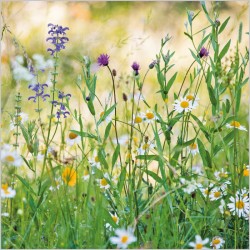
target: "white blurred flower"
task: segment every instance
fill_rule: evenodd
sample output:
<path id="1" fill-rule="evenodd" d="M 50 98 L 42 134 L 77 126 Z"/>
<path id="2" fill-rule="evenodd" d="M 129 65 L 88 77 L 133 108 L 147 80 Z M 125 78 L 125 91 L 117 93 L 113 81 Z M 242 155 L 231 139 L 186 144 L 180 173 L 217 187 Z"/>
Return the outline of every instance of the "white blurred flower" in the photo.
<path id="1" fill-rule="evenodd" d="M 14 125 L 18 123 L 22 123 L 22 124 L 26 122 L 27 120 L 28 122 L 28 114 L 24 113 L 25 112 L 20 112 L 17 117 L 13 117 L 15 118 L 10 122 L 10 130 L 14 130 L 16 126 Z"/>
<path id="2" fill-rule="evenodd" d="M 90 177 L 90 175 L 88 169 L 84 169 L 83 176 L 82 177 L 84 181 L 87 181 Z"/>
<path id="3" fill-rule="evenodd" d="M 7 164 L 5 165 L 19 167 L 23 164 L 23 160 L 21 156 L 16 152 L 18 151 L 13 151 L 12 147 L 10 145 L 6 144 L 2 147 L 1 152 L 1 160 L 2 164 Z"/>
<path id="4" fill-rule="evenodd" d="M 225 171 L 223 167 L 220 171 L 218 171 L 214 172 L 214 175 L 218 181 L 219 180 L 222 178 L 227 178 L 228 176 L 228 172 Z"/>
<path id="5" fill-rule="evenodd" d="M 183 98 L 185 98 L 190 101 L 194 109 L 195 108 L 199 105 L 198 104 L 199 98 L 198 97 L 193 95 L 194 94 L 188 94 Z"/>
<path id="6" fill-rule="evenodd" d="M 195 238 L 195 242 L 191 242 L 190 241 L 189 246 L 194 248 L 195 249 L 207 249 L 207 248 L 203 246 L 206 245 L 209 241 L 209 240 L 207 237 L 205 240 L 201 240 L 203 239 L 199 236 L 201 235 L 196 235 Z"/>
<path id="7" fill-rule="evenodd" d="M 226 242 L 219 236 L 215 236 L 214 238 L 213 236 L 212 243 L 211 241 L 210 246 L 214 247 L 212 248 L 214 249 L 218 249 L 222 247 L 222 245 Z"/>
<path id="8" fill-rule="evenodd" d="M 151 122 L 155 121 L 156 117 L 154 113 L 155 112 L 153 112 L 149 110 L 148 109 L 144 115 L 144 119 L 146 123 L 153 123 Z"/>
<path id="9" fill-rule="evenodd" d="M 247 131 L 248 130 L 237 121 L 232 121 L 230 124 L 226 124 L 226 127 L 229 128 L 235 128 L 243 131 Z"/>
<path id="10" fill-rule="evenodd" d="M 8 184 L 2 184 L 1 191 L 1 197 L 2 199 L 7 198 L 11 198 L 15 197 L 16 193 L 16 191 L 10 187 L 9 188 Z"/>
<path id="11" fill-rule="evenodd" d="M 143 155 L 148 153 L 150 151 L 148 150 L 154 149 L 155 145 L 153 143 L 149 142 L 145 143 L 141 144 L 141 145 L 137 150 L 139 155 Z"/>
<path id="12" fill-rule="evenodd" d="M 198 145 L 196 143 L 192 143 L 192 144 L 188 146 L 188 152 L 192 154 L 193 155 L 197 155 L 195 154 L 199 153 Z"/>
<path id="13" fill-rule="evenodd" d="M 70 131 L 66 139 L 66 143 L 70 146 L 73 146 L 75 144 L 79 144 L 81 141 L 81 137 L 75 133 L 71 131 Z"/>
<path id="14" fill-rule="evenodd" d="M 209 193 L 209 197 L 211 201 L 217 200 L 221 198 L 225 195 L 226 195 L 226 191 L 222 191 L 222 190 L 216 187 L 212 189 Z"/>
<path id="15" fill-rule="evenodd" d="M 115 233 L 117 236 L 110 237 L 110 242 L 117 245 L 117 248 L 122 248 L 124 249 L 128 247 L 128 245 L 136 241 L 137 240 L 135 236 L 134 235 L 133 230 L 130 228 L 126 229 L 128 230 L 124 229 L 117 229 L 116 228 Z"/>
<path id="16" fill-rule="evenodd" d="M 245 217 L 243 218 L 248 219 L 249 215 L 249 200 L 248 196 L 243 196 L 239 194 L 236 194 L 235 197 L 232 196 L 228 199 L 232 202 L 227 204 L 228 207 L 233 214 L 233 215 L 237 215 L 239 217 Z"/>
<path id="17" fill-rule="evenodd" d="M 182 113 L 183 111 L 186 112 L 192 111 L 192 109 L 197 108 L 193 106 L 191 101 L 186 98 L 182 98 L 179 100 L 175 100 L 175 101 L 174 105 L 173 103 L 174 109 L 175 110 L 179 113 Z"/>

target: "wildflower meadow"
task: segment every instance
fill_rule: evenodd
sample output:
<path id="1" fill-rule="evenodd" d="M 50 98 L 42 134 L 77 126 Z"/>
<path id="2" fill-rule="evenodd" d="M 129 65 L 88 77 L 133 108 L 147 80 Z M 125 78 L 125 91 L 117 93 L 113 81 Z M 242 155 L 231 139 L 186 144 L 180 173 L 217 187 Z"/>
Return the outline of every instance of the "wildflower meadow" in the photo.
<path id="1" fill-rule="evenodd" d="M 248 9 L 248 3 L 244 4 L 236 21 L 230 14 L 238 11 L 237 3 L 206 2 L 161 3 L 134 2 L 61 3 L 59 11 L 54 7 L 55 18 L 65 7 L 71 20 L 58 22 L 54 19 L 40 22 L 37 29 L 45 30 L 43 34 L 29 28 L 29 22 L 23 30 L 16 19 L 16 26 L 9 20 L 26 6 L 17 3 L 3 3 L 1 41 L 2 45 L 1 142 L 1 249 L 118 249 L 122 248 L 151 249 L 249 249 L 249 129 L 248 125 L 249 73 L 248 23 L 240 18 Z M 137 14 L 146 12 L 151 5 L 152 10 L 145 19 L 145 35 L 149 26 L 155 33 L 136 41 L 114 24 L 120 20 L 125 25 L 129 25 L 128 16 L 140 24 Z M 159 6 L 159 19 L 165 5 L 173 11 L 178 7 L 179 13 L 183 13 L 185 22 L 169 19 L 173 28 L 169 31 L 164 28 L 164 23 L 155 26 L 149 21 L 158 17 L 153 7 Z M 91 28 L 86 35 L 80 36 L 80 30 L 89 28 L 76 21 L 83 15 L 88 20 L 102 20 L 102 26 L 95 30 Z M 160 38 L 146 45 L 159 32 Z M 97 36 L 103 30 L 110 32 L 105 35 Z M 112 13 L 111 18 L 104 17 L 108 11 Z M 152 56 L 148 56 L 151 50 L 158 51 Z M 111 46 L 118 36 L 120 41 Z M 26 42 L 21 39 L 27 32 Z M 137 57 L 133 50 L 141 52 Z M 178 26 L 180 33 L 174 33 Z M 179 46 L 179 39 L 185 42 Z M 166 21 L 168 14 L 165 10 Z"/>

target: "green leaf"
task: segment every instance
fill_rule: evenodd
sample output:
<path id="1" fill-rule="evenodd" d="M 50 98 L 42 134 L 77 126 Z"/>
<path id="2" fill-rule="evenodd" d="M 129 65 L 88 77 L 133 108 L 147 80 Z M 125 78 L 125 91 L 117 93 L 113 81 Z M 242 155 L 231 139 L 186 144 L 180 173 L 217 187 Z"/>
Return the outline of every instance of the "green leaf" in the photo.
<path id="1" fill-rule="evenodd" d="M 219 58 L 222 59 L 228 51 L 231 43 L 231 39 L 230 39 L 221 51 L 219 55 Z"/>
<path id="2" fill-rule="evenodd" d="M 190 38 L 192 41 L 193 39 L 191 35 L 190 35 L 186 32 L 183 33 Z"/>
<path id="3" fill-rule="evenodd" d="M 236 92 L 236 103 L 235 108 L 236 112 L 238 112 L 240 107 L 241 97 L 241 89 L 239 88 Z"/>
<path id="4" fill-rule="evenodd" d="M 104 143 L 106 141 L 109 135 L 111 128 L 112 122 L 109 122 L 107 126 L 106 127 L 104 137 Z"/>
<path id="5" fill-rule="evenodd" d="M 73 130 L 69 130 L 72 132 L 82 137 L 85 137 L 93 139 L 98 140 L 98 137 L 90 133 Z"/>
<path id="6" fill-rule="evenodd" d="M 205 1 L 202 1 L 201 3 L 203 10 L 204 11 L 209 22 L 213 25 L 214 23 L 210 17 L 209 16 L 208 12 L 206 8 Z"/>
<path id="7" fill-rule="evenodd" d="M 148 170 L 145 170 L 144 172 L 152 177 L 157 183 L 162 184 L 163 182 L 163 181 L 157 174 L 152 171 Z"/>
<path id="8" fill-rule="evenodd" d="M 122 188 L 123 188 L 126 176 L 126 167 L 123 167 L 121 172 L 117 187 L 118 187 L 119 194 L 120 193 L 122 192 Z"/>
<path id="9" fill-rule="evenodd" d="M 156 160 L 154 161 L 159 161 L 159 156 L 157 155 L 138 155 L 137 154 L 136 159 L 150 161 Z"/>
<path id="10" fill-rule="evenodd" d="M 29 163 L 23 155 L 21 155 L 22 158 L 25 163 L 28 167 L 28 168 L 34 172 L 36 171 L 31 167 Z"/>
<path id="11" fill-rule="evenodd" d="M 224 30 L 230 18 L 229 16 L 221 25 L 218 33 L 219 34 Z"/>
<path id="12" fill-rule="evenodd" d="M 216 106 L 217 102 L 216 99 L 212 86 L 206 86 L 208 87 L 209 97 L 212 104 L 212 105 Z"/>
<path id="13" fill-rule="evenodd" d="M 201 66 L 201 63 L 200 58 L 196 57 L 198 56 L 196 55 L 195 54 L 191 49 L 189 49 L 192 55 L 196 62 L 197 61 Z"/>
<path id="14" fill-rule="evenodd" d="M 203 144 L 199 138 L 197 138 L 198 147 L 200 155 L 202 159 L 203 165 L 208 167 L 212 167 L 211 159 L 209 153 L 205 148 Z"/>
<path id="15" fill-rule="evenodd" d="M 27 181 L 20 176 L 16 174 L 15 175 L 22 183 L 27 189 L 28 191 L 35 195 L 36 195 L 35 191 L 34 191 Z"/>
<path id="16" fill-rule="evenodd" d="M 106 110 L 105 108 L 103 116 L 101 117 L 97 123 L 97 127 L 98 126 L 111 114 L 114 110 L 116 106 L 116 104 L 115 104 L 108 109 Z"/>
<path id="17" fill-rule="evenodd" d="M 249 77 L 247 77 L 244 81 L 239 84 L 239 88 L 241 88 L 246 84 L 248 83 L 249 79 Z"/>
<path id="18" fill-rule="evenodd" d="M 204 134 L 208 140 L 209 142 L 210 140 L 210 136 L 206 128 L 203 124 L 195 115 L 191 114 L 192 117 L 196 122 L 201 130 Z"/>
<path id="19" fill-rule="evenodd" d="M 166 87 L 165 91 L 168 93 L 174 82 L 176 78 L 177 74 L 177 71 L 171 78 L 168 82 L 168 83 Z"/>
<path id="20" fill-rule="evenodd" d="M 199 45 L 197 50 L 200 51 L 200 50 L 205 43 L 208 39 L 210 36 L 210 34 L 209 34 L 203 38 Z"/>
<path id="21" fill-rule="evenodd" d="M 95 113 L 95 109 L 93 103 L 93 99 L 91 99 L 91 100 L 87 102 L 87 107 L 88 105 L 89 110 L 94 117 Z"/>
<path id="22" fill-rule="evenodd" d="M 99 150 L 98 151 L 98 157 L 100 161 L 101 164 L 107 169 L 108 169 L 108 164 L 105 158 L 105 154 L 103 149 Z"/>
<path id="23" fill-rule="evenodd" d="M 120 146 L 119 143 L 116 147 L 115 151 L 112 157 L 112 168 L 113 168 L 118 158 L 120 151 Z"/>

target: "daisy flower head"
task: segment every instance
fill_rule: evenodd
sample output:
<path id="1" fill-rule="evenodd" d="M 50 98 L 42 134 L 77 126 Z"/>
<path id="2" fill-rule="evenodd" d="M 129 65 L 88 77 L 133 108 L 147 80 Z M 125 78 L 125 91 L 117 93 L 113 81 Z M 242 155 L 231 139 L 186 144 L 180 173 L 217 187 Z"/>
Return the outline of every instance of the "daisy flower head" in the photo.
<path id="1" fill-rule="evenodd" d="M 232 202 L 227 204 L 227 205 L 229 209 L 232 213 L 233 215 L 237 215 L 238 217 L 242 217 L 246 219 L 248 219 L 249 213 L 249 197 L 247 196 L 244 197 L 244 196 L 240 194 L 236 194 L 235 197 L 232 196 L 228 199 Z"/>
<path id="2" fill-rule="evenodd" d="M 196 108 L 198 105 L 199 98 L 196 96 L 192 94 L 187 94 L 184 98 L 190 101 L 193 107 Z"/>
<path id="3" fill-rule="evenodd" d="M 89 171 L 88 169 L 85 169 L 83 173 L 83 176 L 82 177 L 84 181 L 85 181 L 89 180 L 90 176 Z"/>
<path id="4" fill-rule="evenodd" d="M 209 241 L 209 239 L 207 238 L 204 240 L 203 241 L 200 235 L 196 235 L 195 238 L 195 242 L 191 242 L 190 241 L 189 246 L 194 248 L 195 249 L 205 249 L 207 248 L 203 246 L 206 245 Z"/>
<path id="5" fill-rule="evenodd" d="M 147 116 L 145 114 L 141 112 L 142 113 L 137 113 L 137 114 L 133 116 L 132 124 L 139 124 L 143 122 L 144 121 L 144 117 Z"/>
<path id="6" fill-rule="evenodd" d="M 114 112 L 113 110 L 109 115 L 107 115 L 104 119 L 105 122 L 108 123 L 112 121 L 112 117 Z M 100 114 L 100 119 L 104 116 L 105 112 L 103 110 Z"/>
<path id="7" fill-rule="evenodd" d="M 95 168 L 101 169 L 100 161 L 98 156 L 97 153 L 98 152 L 95 153 L 93 158 L 89 160 L 90 165 Z"/>
<path id="8" fill-rule="evenodd" d="M 153 123 L 151 122 L 155 121 L 156 117 L 154 113 L 155 112 L 153 112 L 149 110 L 148 109 L 144 115 L 144 119 L 146 123 Z"/>
<path id="9" fill-rule="evenodd" d="M 225 242 L 220 236 L 215 236 L 214 238 L 213 236 L 212 243 L 211 241 L 210 246 L 212 246 L 214 250 L 215 249 L 220 249 L 222 247 Z"/>
<path id="10" fill-rule="evenodd" d="M 8 184 L 2 184 L 1 189 L 1 197 L 2 199 L 7 198 L 11 198 L 15 197 L 16 193 L 16 191 L 10 187 L 9 188 Z"/>
<path id="11" fill-rule="evenodd" d="M 136 241 L 137 239 L 134 235 L 133 230 L 130 228 L 126 229 L 128 230 L 124 229 L 119 229 L 115 230 L 115 232 L 116 236 L 110 237 L 110 241 L 112 244 L 116 244 L 118 248 L 120 248 L 124 249 L 128 247 L 128 245 Z"/>
<path id="12" fill-rule="evenodd" d="M 195 180 L 193 179 L 190 181 L 183 178 L 180 178 L 181 185 L 182 184 L 186 186 L 184 188 L 183 186 L 183 191 L 186 193 L 190 194 L 194 192 L 197 188 L 197 184 Z"/>
<path id="13" fill-rule="evenodd" d="M 73 187 L 71 186 L 75 186 L 76 182 L 76 176 L 77 178 L 76 172 L 73 168 L 67 167 L 66 167 L 63 172 L 62 175 L 62 179 L 67 185 Z"/>
<path id="14" fill-rule="evenodd" d="M 3 146 L 1 150 L 1 162 L 6 165 L 11 166 L 19 167 L 22 166 L 23 162 L 23 160 L 21 156 L 16 152 L 18 151 L 13 150 L 11 146 L 7 144 L 3 145 Z"/>
<path id="15" fill-rule="evenodd" d="M 110 184 L 108 183 L 109 177 L 110 176 L 106 173 L 105 173 L 103 178 L 102 179 L 98 179 L 99 184 L 100 188 L 106 190 L 110 188 Z"/>
<path id="16" fill-rule="evenodd" d="M 228 176 L 228 172 L 225 171 L 223 167 L 220 171 L 218 171 L 214 172 L 214 176 L 215 176 L 217 180 L 221 180 L 223 178 L 227 178 Z"/>
<path id="17" fill-rule="evenodd" d="M 139 155 L 143 155 L 148 153 L 150 151 L 148 150 L 154 149 L 155 146 L 154 143 L 148 142 L 146 142 L 142 144 L 141 145 L 138 149 L 138 151 L 137 149 Z"/>
<path id="18" fill-rule="evenodd" d="M 54 182 L 52 183 L 53 185 L 49 187 L 50 192 L 51 191 L 55 191 L 57 189 L 58 191 L 60 187 L 62 183 L 62 182 L 61 178 L 56 178 Z"/>
<path id="19" fill-rule="evenodd" d="M 191 110 L 195 108 L 194 106 L 193 108 L 192 102 L 186 98 L 182 98 L 179 100 L 175 100 L 175 101 L 174 105 L 173 103 L 174 109 L 175 110 L 179 113 L 193 111 Z"/>
<path id="20" fill-rule="evenodd" d="M 202 194 L 205 198 L 209 196 L 210 193 L 213 186 L 213 185 L 211 182 L 208 187 L 205 188 L 202 184 L 198 185 L 198 187 Z"/>
<path id="21" fill-rule="evenodd" d="M 80 136 L 75 133 L 71 131 L 68 133 L 67 139 L 66 137 L 66 142 L 69 146 L 73 146 L 74 144 L 78 144 L 82 141 L 81 140 Z"/>
<path id="22" fill-rule="evenodd" d="M 225 195 L 226 195 L 226 191 L 222 191 L 222 190 L 216 187 L 212 189 L 209 193 L 209 197 L 211 201 L 217 200 L 221 198 Z"/>
<path id="23" fill-rule="evenodd" d="M 114 213 L 110 213 L 112 219 L 115 223 L 116 224 L 120 223 L 119 222 L 119 218 L 116 213 L 112 214 Z"/>
<path id="24" fill-rule="evenodd" d="M 195 143 L 193 143 L 188 146 L 188 150 L 193 156 L 197 154 L 198 153 L 199 153 L 198 145 L 194 142 Z"/>
<path id="25" fill-rule="evenodd" d="M 226 125 L 227 128 L 233 128 L 238 129 L 243 131 L 247 131 L 248 130 L 237 121 L 233 120 L 235 121 L 233 121 L 229 124 L 228 122 Z"/>
<path id="26" fill-rule="evenodd" d="M 203 169 L 201 165 L 195 165 L 193 166 L 192 167 L 192 172 L 195 174 L 199 175 L 203 175 L 204 173 Z"/>
<path id="27" fill-rule="evenodd" d="M 17 114 L 19 115 L 15 115 L 13 119 L 10 123 L 10 130 L 14 130 L 16 126 L 16 124 L 20 124 L 20 123 L 22 124 L 26 122 L 27 120 L 28 122 L 28 114 L 24 113 L 25 112 L 21 112 L 19 113 Z"/>

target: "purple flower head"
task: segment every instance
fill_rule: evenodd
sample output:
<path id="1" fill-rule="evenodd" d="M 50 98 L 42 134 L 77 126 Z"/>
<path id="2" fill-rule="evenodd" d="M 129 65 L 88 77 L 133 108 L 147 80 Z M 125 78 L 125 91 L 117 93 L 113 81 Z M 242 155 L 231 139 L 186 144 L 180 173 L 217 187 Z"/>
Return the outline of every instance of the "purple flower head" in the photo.
<path id="1" fill-rule="evenodd" d="M 64 94 L 64 92 L 60 91 L 58 93 L 58 99 L 62 99 L 61 100 L 61 103 L 59 100 L 57 101 L 52 101 L 52 105 L 54 105 L 54 107 L 58 107 L 58 109 L 56 113 L 56 117 L 59 119 L 61 116 L 62 114 L 64 118 L 67 118 L 67 115 L 70 115 L 70 112 L 68 111 L 63 103 L 63 99 L 66 98 L 70 98 L 71 96 L 71 94 Z"/>
<path id="2" fill-rule="evenodd" d="M 139 73 L 140 66 L 137 62 L 133 62 L 133 64 L 131 66 L 135 73 L 135 75 L 138 75 Z"/>
<path id="3" fill-rule="evenodd" d="M 48 94 L 44 94 L 44 88 L 49 86 L 47 84 L 43 84 L 37 83 L 38 84 L 33 84 L 29 85 L 29 88 L 33 90 L 35 93 L 35 95 L 33 96 L 31 96 L 27 99 L 29 100 L 33 100 L 33 102 L 36 102 L 37 98 L 41 97 L 43 100 L 44 102 L 48 96 L 49 97 L 51 96 Z"/>
<path id="4" fill-rule="evenodd" d="M 65 31 L 70 29 L 67 27 L 63 27 L 58 25 L 54 25 L 50 23 L 48 26 L 50 30 L 48 32 L 49 36 L 46 40 L 54 46 L 54 48 L 48 48 L 47 51 L 51 53 L 52 57 L 53 56 L 55 52 L 59 52 L 63 49 L 65 49 L 65 44 L 70 40 L 66 37 L 66 33 Z"/>
<path id="5" fill-rule="evenodd" d="M 209 54 L 208 50 L 204 47 L 202 47 L 199 53 L 200 58 L 205 57 L 207 57 Z"/>
<path id="6" fill-rule="evenodd" d="M 108 66 L 109 62 L 109 56 L 106 54 L 102 54 L 98 57 L 97 61 L 100 67 L 101 66 Z"/>

